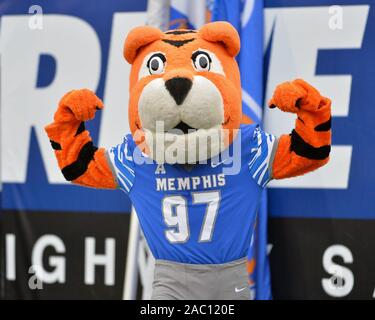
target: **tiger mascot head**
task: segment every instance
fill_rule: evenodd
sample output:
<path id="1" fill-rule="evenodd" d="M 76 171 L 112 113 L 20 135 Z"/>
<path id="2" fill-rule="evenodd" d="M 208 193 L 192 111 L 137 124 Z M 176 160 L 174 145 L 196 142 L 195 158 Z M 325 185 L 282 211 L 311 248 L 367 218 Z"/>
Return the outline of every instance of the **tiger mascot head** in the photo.
<path id="1" fill-rule="evenodd" d="M 124 57 L 132 65 L 130 81 L 129 123 L 134 139 L 145 153 L 159 162 L 176 163 L 195 163 L 206 160 L 218 154 L 232 142 L 241 120 L 241 90 L 239 69 L 235 58 L 240 48 L 239 34 L 228 22 L 215 22 L 204 25 L 200 30 L 175 30 L 164 32 L 149 26 L 138 27 L 130 31 L 125 41 L 124 50 Z"/>

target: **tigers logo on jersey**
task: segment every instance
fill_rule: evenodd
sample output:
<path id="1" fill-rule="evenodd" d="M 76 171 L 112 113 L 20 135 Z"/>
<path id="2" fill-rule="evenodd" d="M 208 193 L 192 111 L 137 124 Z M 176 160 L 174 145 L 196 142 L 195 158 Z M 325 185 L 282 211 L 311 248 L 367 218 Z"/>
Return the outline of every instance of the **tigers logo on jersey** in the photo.
<path id="1" fill-rule="evenodd" d="M 235 58 L 240 48 L 240 41 L 236 30 L 227 22 L 217 22 L 205 25 L 199 30 L 178 30 L 163 32 L 155 28 L 147 26 L 139 27 L 132 30 L 125 41 L 124 56 L 132 66 L 130 78 L 130 92 L 129 115 L 130 128 L 136 141 L 150 157 L 161 162 L 174 163 L 195 163 L 212 157 L 220 153 L 233 139 L 235 129 L 239 128 L 241 117 L 241 90 L 239 70 Z M 168 149 L 172 151 L 174 158 L 169 155 Z M 157 144 L 160 140 L 163 148 Z"/>

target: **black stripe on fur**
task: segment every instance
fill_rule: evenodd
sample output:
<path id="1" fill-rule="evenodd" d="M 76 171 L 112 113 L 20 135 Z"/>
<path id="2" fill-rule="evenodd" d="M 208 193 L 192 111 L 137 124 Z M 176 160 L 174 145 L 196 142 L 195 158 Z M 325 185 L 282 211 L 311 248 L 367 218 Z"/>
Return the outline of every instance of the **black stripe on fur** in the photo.
<path id="1" fill-rule="evenodd" d="M 76 132 L 75 136 L 76 136 L 83 132 L 84 130 L 85 132 L 85 126 L 84 122 L 81 122 Z"/>
<path id="2" fill-rule="evenodd" d="M 179 35 L 191 33 L 196 33 L 196 31 L 194 30 L 171 30 L 173 31 L 168 31 L 164 33 L 166 34 Z"/>
<path id="3" fill-rule="evenodd" d="M 185 45 L 185 44 L 195 40 L 195 38 L 191 38 L 193 39 L 179 40 L 175 40 L 163 39 L 162 41 L 167 43 L 176 47 L 179 47 Z"/>
<path id="4" fill-rule="evenodd" d="M 331 128 L 331 118 L 325 122 L 320 124 L 316 126 L 314 130 L 320 132 L 329 131 Z"/>
<path id="5" fill-rule="evenodd" d="M 299 156 L 314 160 L 322 160 L 328 157 L 330 153 L 331 146 L 329 145 L 322 146 L 317 148 L 311 145 L 304 141 L 300 135 L 294 130 L 293 130 L 291 134 L 291 151 L 295 152 Z"/>
<path id="6" fill-rule="evenodd" d="M 50 140 L 51 145 L 54 150 L 62 150 L 61 145 L 58 143 L 54 141 Z"/>
<path id="7" fill-rule="evenodd" d="M 78 178 L 85 173 L 87 169 L 90 162 L 94 159 L 94 155 L 98 148 L 94 146 L 92 141 L 90 141 L 85 144 L 79 152 L 77 160 L 71 164 L 67 166 L 62 169 L 62 173 L 67 181 L 71 181 L 76 179 Z"/>

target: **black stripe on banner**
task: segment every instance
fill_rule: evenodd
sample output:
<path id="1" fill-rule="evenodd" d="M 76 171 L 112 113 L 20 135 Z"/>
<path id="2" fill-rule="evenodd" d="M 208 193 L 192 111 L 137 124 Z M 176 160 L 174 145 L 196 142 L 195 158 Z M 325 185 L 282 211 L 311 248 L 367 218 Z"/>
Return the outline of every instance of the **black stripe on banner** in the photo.
<path id="1" fill-rule="evenodd" d="M 294 130 L 293 130 L 291 134 L 291 151 L 295 152 L 298 155 L 309 159 L 318 160 L 322 160 L 328 157 L 330 152 L 331 146 L 327 145 L 320 147 L 317 148 L 311 145 L 304 141 L 300 135 Z"/>
<path id="2" fill-rule="evenodd" d="M 316 126 L 314 130 L 319 132 L 328 131 L 331 129 L 331 117 L 329 120 Z"/>
<path id="3" fill-rule="evenodd" d="M 54 150 L 62 150 L 61 145 L 58 143 L 54 141 L 50 140 L 51 145 Z"/>
<path id="4" fill-rule="evenodd" d="M 96 152 L 98 148 L 94 146 L 92 141 L 90 141 L 85 144 L 79 152 L 77 160 L 71 164 L 67 166 L 62 169 L 62 173 L 67 181 L 71 181 L 76 179 L 78 178 L 85 173 L 91 160 L 93 160 L 95 152 Z"/>

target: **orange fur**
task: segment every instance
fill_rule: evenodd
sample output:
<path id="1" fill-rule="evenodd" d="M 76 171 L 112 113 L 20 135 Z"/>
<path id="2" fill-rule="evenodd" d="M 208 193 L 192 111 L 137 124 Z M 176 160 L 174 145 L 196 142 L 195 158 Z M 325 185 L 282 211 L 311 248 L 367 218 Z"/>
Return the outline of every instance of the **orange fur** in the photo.
<path id="1" fill-rule="evenodd" d="M 62 98 L 54 117 L 54 122 L 46 127 L 45 129 L 51 141 L 60 145 L 61 150 L 54 150 L 60 169 L 63 169 L 76 161 L 83 146 L 92 141 L 88 131 L 86 130 L 78 134 L 77 131 L 82 121 L 93 119 L 97 108 L 102 109 L 103 105 L 102 101 L 89 90 L 85 89 L 81 90 L 75 90 L 68 93 Z M 88 168 L 81 176 L 71 181 L 74 183 L 90 187 L 114 189 L 118 186 L 106 159 L 105 150 L 101 148 L 94 153 L 93 160 L 88 164 Z"/>
<path id="2" fill-rule="evenodd" d="M 225 22 L 216 22 L 205 25 L 197 33 L 189 33 L 176 35 L 165 33 L 162 38 L 141 46 L 136 49 L 138 53 L 132 62 L 132 67 L 130 77 L 129 126 L 133 136 L 137 130 L 142 129 L 142 125 L 138 113 L 138 102 L 143 89 L 149 82 L 159 77 L 163 78 L 165 81 L 177 76 L 182 77 L 191 78 L 195 75 L 201 75 L 212 81 L 219 90 L 224 101 L 224 116 L 225 120 L 222 127 L 229 130 L 229 144 L 233 139 L 233 129 L 238 129 L 242 118 L 242 106 L 241 89 L 239 69 L 234 57 L 238 53 L 240 46 L 240 42 L 238 34 L 232 26 Z M 224 72 L 226 76 L 211 72 L 199 72 L 194 69 L 191 60 L 192 53 L 199 49 L 206 49 L 214 52 L 221 62 Z M 164 52 L 167 61 L 165 72 L 159 75 L 150 75 L 138 80 L 138 74 L 143 61 L 146 55 L 156 51 Z M 133 29 L 128 36 L 132 39 L 147 31 L 155 35 L 160 31 L 151 27 L 147 27 L 147 29 Z M 162 41 L 164 40 L 187 40 L 193 38 L 194 40 L 178 48 Z M 135 49 L 127 45 L 128 41 L 126 39 L 124 53 L 125 57 L 131 56 Z M 142 135 L 136 142 L 140 145 L 143 141 Z"/>
<path id="3" fill-rule="evenodd" d="M 133 29 L 129 34 L 126 39 L 124 46 L 124 56 L 128 63 L 132 64 L 139 51 L 142 47 L 147 45 L 157 40 L 162 39 L 163 33 L 159 29 L 148 26 L 141 26 Z"/>
<path id="4" fill-rule="evenodd" d="M 238 34 L 236 30 L 227 22 L 221 21 L 207 24 L 202 27 L 199 31 L 199 36 L 204 39 L 210 42 L 218 43 L 222 43 L 226 49 L 230 56 L 235 57 L 239 53 L 240 49 L 240 39 Z"/>
<path id="5" fill-rule="evenodd" d="M 292 82 L 287 82 L 282 84 L 277 87 L 273 96 L 269 103 L 270 106 L 276 106 L 283 111 L 296 113 L 298 117 L 296 121 L 295 131 L 304 141 L 313 147 L 317 148 L 331 145 L 331 130 L 318 131 L 314 128 L 326 122 L 331 118 L 331 102 L 328 98 L 322 97 L 317 90 L 303 80 L 298 79 Z M 329 157 L 322 159 L 312 159 L 305 156 L 302 156 L 291 150 L 292 146 L 292 139 L 290 135 L 282 135 L 279 140 L 278 148 L 277 148 L 273 164 L 273 178 L 278 179 L 286 178 L 301 175 L 307 172 L 312 171 L 324 165 L 329 161 Z"/>

